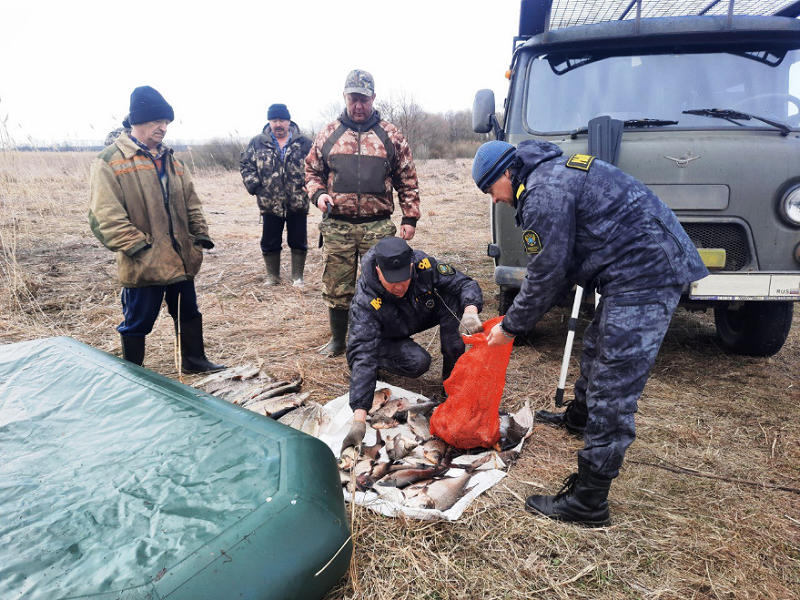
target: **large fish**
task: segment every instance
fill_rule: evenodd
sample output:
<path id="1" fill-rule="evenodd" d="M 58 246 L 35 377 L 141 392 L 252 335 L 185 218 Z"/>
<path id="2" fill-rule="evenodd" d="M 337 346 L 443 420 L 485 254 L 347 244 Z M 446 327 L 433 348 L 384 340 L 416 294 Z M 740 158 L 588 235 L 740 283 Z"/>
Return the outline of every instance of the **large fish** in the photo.
<path id="1" fill-rule="evenodd" d="M 249 403 L 244 407 L 247 409 L 268 416 L 291 407 L 297 407 L 303 404 L 310 396 L 309 392 L 290 394 L 265 399 L 257 402 Z"/>
<path id="2" fill-rule="evenodd" d="M 504 469 L 516 460 L 519 455 L 518 451 L 512 449 L 507 451 L 499 452 L 493 451 L 475 460 L 464 468 L 469 473 L 473 473 L 479 470 L 498 469 Z"/>
<path id="3" fill-rule="evenodd" d="M 422 415 L 418 414 L 410 414 L 407 420 L 407 424 L 420 443 L 424 443 L 432 437 L 430 431 L 428 419 Z"/>
<path id="4" fill-rule="evenodd" d="M 377 482 L 376 483 L 384 487 L 396 487 L 401 488 L 426 478 L 432 478 L 443 474 L 449 469 L 446 467 L 426 467 L 424 468 L 412 468 L 391 472 Z"/>
<path id="5" fill-rule="evenodd" d="M 267 387 L 263 388 L 254 395 L 250 397 L 244 397 L 239 399 L 233 401 L 245 407 L 252 403 L 258 402 L 266 399 L 299 391 L 302 384 L 302 378 L 298 377 L 288 382 L 276 382 L 268 385 Z"/>
<path id="6" fill-rule="evenodd" d="M 315 437 L 330 423 L 330 419 L 323 406 L 315 402 L 310 402 L 281 417 L 278 421 L 289 426 Z"/>
<path id="7" fill-rule="evenodd" d="M 386 445 L 387 453 L 391 461 L 395 461 L 403 459 L 410 451 L 418 445 L 418 442 L 414 439 L 406 436 L 401 433 L 399 433 L 394 436 L 387 438 Z"/>
<path id="8" fill-rule="evenodd" d="M 433 437 L 423 444 L 423 454 L 425 459 L 433 464 L 437 465 L 441 463 L 444 457 L 448 447 L 447 443 L 440 439 L 435 437 Z"/>
<path id="9" fill-rule="evenodd" d="M 424 492 L 433 502 L 435 508 L 441 511 L 445 511 L 452 507 L 464 494 L 466 490 L 471 477 L 470 473 L 465 473 L 458 477 L 445 477 L 427 485 Z"/>
<path id="10" fill-rule="evenodd" d="M 374 394 L 372 406 L 369 411 L 369 414 L 373 414 L 379 410 L 389 400 L 391 396 L 391 390 L 387 388 L 382 388 L 381 390 L 376 390 Z"/>

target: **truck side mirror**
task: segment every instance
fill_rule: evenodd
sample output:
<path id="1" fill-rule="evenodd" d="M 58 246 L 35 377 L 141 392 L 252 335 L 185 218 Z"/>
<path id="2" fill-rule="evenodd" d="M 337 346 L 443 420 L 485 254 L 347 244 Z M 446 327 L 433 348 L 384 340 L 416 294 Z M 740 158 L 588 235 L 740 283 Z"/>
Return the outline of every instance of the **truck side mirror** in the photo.
<path id="1" fill-rule="evenodd" d="M 473 130 L 477 133 L 490 133 L 493 129 L 492 121 L 495 111 L 495 103 L 494 92 L 489 89 L 482 89 L 477 92 L 473 103 L 472 114 L 472 120 Z"/>

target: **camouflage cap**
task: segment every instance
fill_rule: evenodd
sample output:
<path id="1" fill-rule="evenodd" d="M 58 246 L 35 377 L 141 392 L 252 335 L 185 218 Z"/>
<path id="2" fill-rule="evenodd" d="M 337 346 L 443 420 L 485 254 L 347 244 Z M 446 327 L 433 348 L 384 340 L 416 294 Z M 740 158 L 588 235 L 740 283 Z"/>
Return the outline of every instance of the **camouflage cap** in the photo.
<path id="1" fill-rule="evenodd" d="M 371 97 L 375 92 L 374 80 L 371 74 L 363 70 L 357 69 L 350 72 L 347 77 L 345 83 L 344 92 L 345 94 L 354 93 Z"/>

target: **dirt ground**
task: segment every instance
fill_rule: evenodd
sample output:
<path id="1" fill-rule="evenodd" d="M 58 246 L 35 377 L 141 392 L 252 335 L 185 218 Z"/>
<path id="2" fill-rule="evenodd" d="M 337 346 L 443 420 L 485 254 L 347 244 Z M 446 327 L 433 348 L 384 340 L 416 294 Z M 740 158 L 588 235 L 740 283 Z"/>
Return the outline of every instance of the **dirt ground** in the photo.
<path id="1" fill-rule="evenodd" d="M 796 311 L 791 335 L 782 351 L 770 359 L 729 355 L 716 340 L 712 315 L 677 312 L 639 405 L 637 438 L 611 491 L 612 526 L 593 530 L 537 518 L 522 510 L 524 497 L 532 493 L 555 493 L 575 467 L 580 440 L 545 426 L 537 426 L 509 476 L 475 502 L 457 523 L 429 523 L 381 517 L 361 508 L 354 512 L 355 556 L 351 573 L 325 598 L 374 599 L 423 598 L 427 600 L 553 598 L 729 599 L 800 598 L 800 311 Z M 121 350 L 115 327 L 122 319 L 113 256 L 90 233 L 86 219 L 90 154 L 0 153 L 0 344 L 64 334 L 118 356 Z M 312 399 L 323 403 L 347 391 L 348 371 L 344 358 L 322 359 L 315 351 L 328 339 L 327 312 L 320 297 L 321 254 L 316 246 L 319 215 L 314 208 L 309 218 L 309 254 L 305 289 L 263 286 L 264 267 L 258 245 L 260 229 L 254 200 L 245 193 L 238 172 L 200 172 L 194 176 L 217 247 L 208 254 L 196 283 L 209 358 L 228 365 L 263 364 L 266 371 L 282 377 L 299 372 Z M 440 160 L 419 163 L 423 216 L 412 244 L 474 276 L 485 292 L 484 319 L 498 314 L 491 262 L 484 251 L 489 240 L 489 202 L 471 184 L 469 160 Z M 502 407 L 512 412 L 529 400 L 534 409 L 551 407 L 566 336 L 567 309 L 556 308 L 537 327 L 533 345 L 514 348 Z M 148 339 L 145 367 L 175 378 L 172 323 L 165 311 Z M 418 381 L 389 378 L 388 382 L 428 395 L 438 392 L 440 365 L 436 330 L 416 336 L 437 357 L 429 373 Z M 568 395 L 577 372 L 578 336 L 568 381 Z M 583 314 L 578 332 L 589 322 Z M 282 266 L 288 271 L 288 250 Z"/>

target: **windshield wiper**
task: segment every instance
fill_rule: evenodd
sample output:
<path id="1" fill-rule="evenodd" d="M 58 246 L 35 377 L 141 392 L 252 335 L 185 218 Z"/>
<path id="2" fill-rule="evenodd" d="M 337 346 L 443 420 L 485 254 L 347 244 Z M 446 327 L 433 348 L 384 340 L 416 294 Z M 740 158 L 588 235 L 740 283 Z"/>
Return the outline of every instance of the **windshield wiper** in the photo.
<path id="1" fill-rule="evenodd" d="M 666 120 L 647 118 L 637 119 L 627 120 L 623 122 L 623 126 L 626 128 L 654 127 L 660 127 L 678 124 L 678 121 Z M 575 139 L 578 135 L 588 133 L 588 126 L 584 127 L 578 128 L 570 132 L 570 138 Z"/>
<path id="2" fill-rule="evenodd" d="M 747 121 L 754 119 L 772 126 L 779 130 L 782 136 L 787 136 L 791 133 L 791 129 L 783 122 L 729 109 L 721 109 L 712 108 L 708 109 L 697 109 L 681 111 L 685 114 L 690 114 L 724 119 L 739 126 L 744 126 L 740 121 Z"/>

